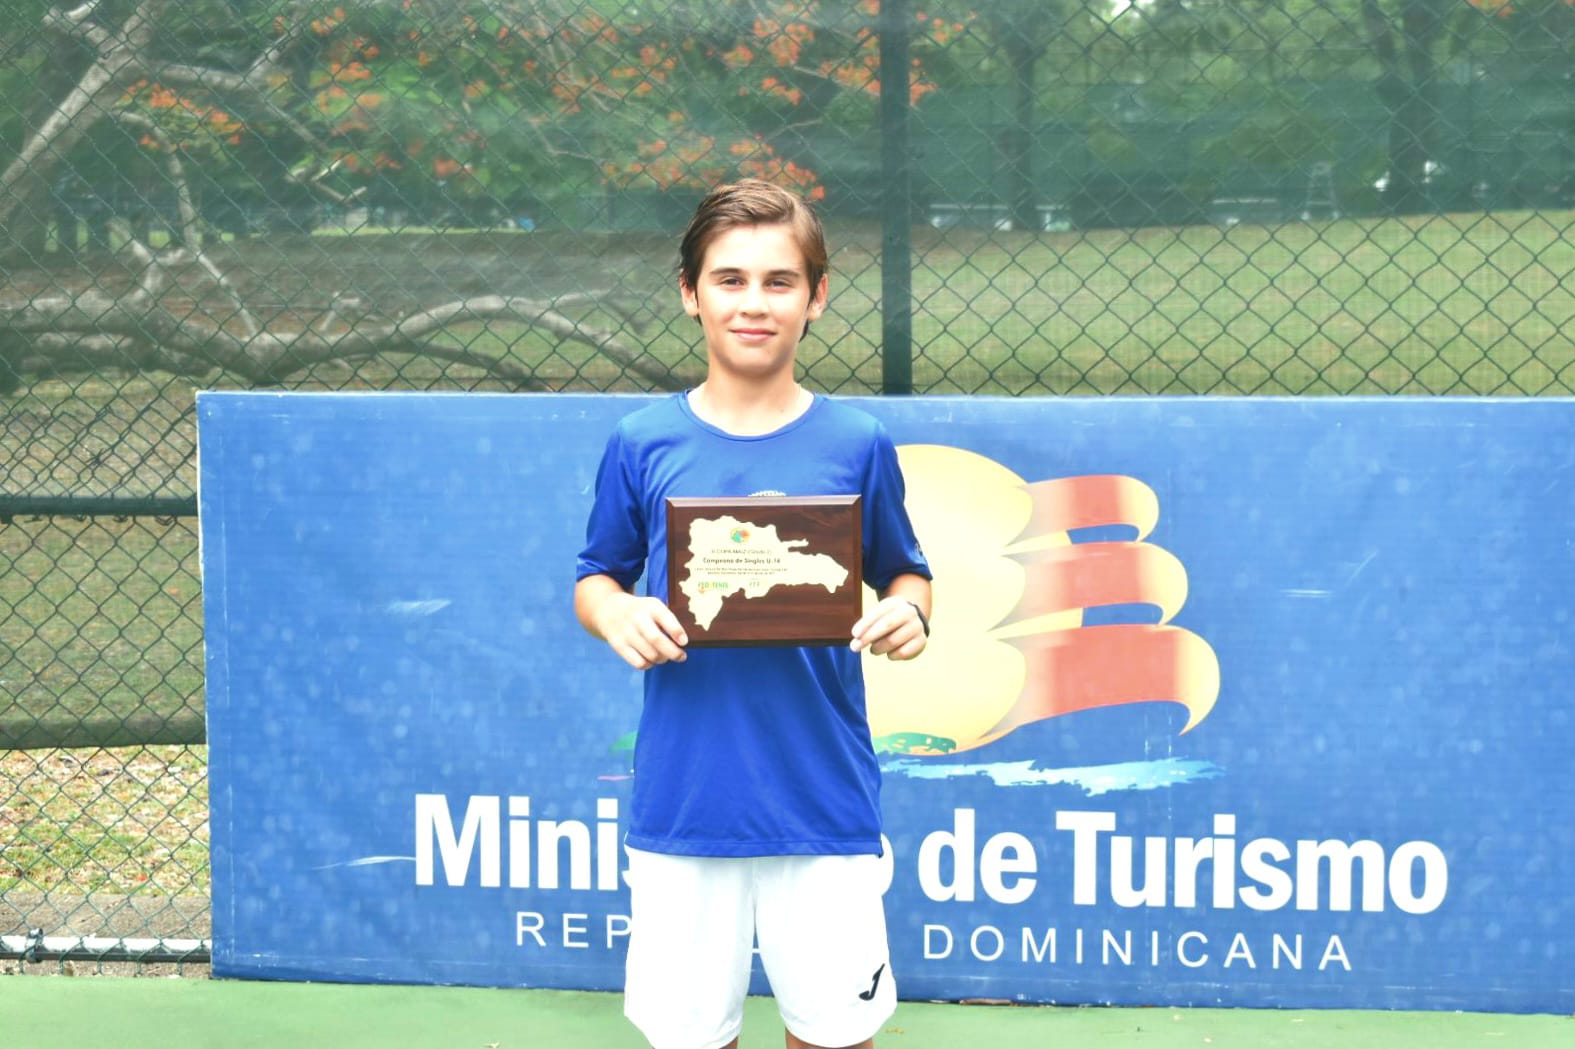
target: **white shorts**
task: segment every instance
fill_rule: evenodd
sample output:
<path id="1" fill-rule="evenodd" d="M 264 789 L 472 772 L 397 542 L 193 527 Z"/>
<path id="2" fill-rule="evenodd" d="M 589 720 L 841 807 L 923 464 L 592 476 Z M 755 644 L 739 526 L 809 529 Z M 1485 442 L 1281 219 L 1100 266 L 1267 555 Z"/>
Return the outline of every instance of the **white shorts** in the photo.
<path id="1" fill-rule="evenodd" d="M 740 1034 L 755 939 L 785 1026 L 799 1039 L 817 1046 L 849 1046 L 873 1037 L 895 1010 L 896 990 L 890 969 L 883 902 L 884 864 L 878 856 L 787 856 L 752 858 L 711 858 L 656 854 L 630 848 L 631 928 L 626 974 L 625 1013 L 655 1049 L 718 1049 Z"/>

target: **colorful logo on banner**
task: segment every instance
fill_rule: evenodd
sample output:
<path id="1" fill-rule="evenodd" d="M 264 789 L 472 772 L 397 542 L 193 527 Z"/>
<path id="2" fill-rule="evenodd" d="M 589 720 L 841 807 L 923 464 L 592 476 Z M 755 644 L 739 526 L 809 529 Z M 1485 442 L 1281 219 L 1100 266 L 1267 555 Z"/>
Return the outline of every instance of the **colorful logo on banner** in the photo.
<path id="1" fill-rule="evenodd" d="M 879 749 L 888 753 L 931 755 L 982 748 L 1027 724 L 1079 711 L 1128 703 L 1167 701 L 1181 704 L 1187 712 L 1184 733 L 1207 717 L 1220 691 L 1219 664 L 1206 641 L 1171 622 L 1187 597 L 1187 572 L 1172 554 L 1144 541 L 1158 522 L 1158 500 L 1151 488 L 1131 476 L 1097 475 L 1028 482 L 986 456 L 947 446 L 919 445 L 898 449 L 908 489 L 907 506 L 935 574 L 934 636 L 923 660 L 910 663 L 873 660 L 866 664 L 871 725 Z M 1118 605 L 1152 605 L 1157 622 L 1084 625 L 1086 609 Z M 1074 530 L 1123 526 L 1134 532 L 1131 540 L 1072 542 Z"/>

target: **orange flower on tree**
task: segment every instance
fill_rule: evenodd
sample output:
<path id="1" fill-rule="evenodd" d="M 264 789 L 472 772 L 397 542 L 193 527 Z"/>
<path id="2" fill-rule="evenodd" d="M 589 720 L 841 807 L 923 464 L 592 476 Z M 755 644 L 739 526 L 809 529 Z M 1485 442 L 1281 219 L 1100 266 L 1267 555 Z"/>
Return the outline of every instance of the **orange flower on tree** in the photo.
<path id="1" fill-rule="evenodd" d="M 799 58 L 801 53 L 800 44 L 791 37 L 784 35 L 778 35 L 771 40 L 768 49 L 777 65 L 784 67 L 795 65 Z"/>
<path id="2" fill-rule="evenodd" d="M 342 87 L 336 84 L 317 94 L 316 98 L 318 109 L 326 113 L 340 108 L 338 104 L 347 100 L 349 96 L 347 91 Z"/>
<path id="3" fill-rule="evenodd" d="M 350 82 L 371 79 L 372 72 L 359 61 L 352 61 L 344 64 L 331 62 L 329 70 L 331 79 L 341 82 Z"/>
<path id="4" fill-rule="evenodd" d="M 783 82 L 774 77 L 766 77 L 761 81 L 760 88 L 769 95 L 782 98 L 795 105 L 799 104 L 802 100 L 802 91 Z"/>

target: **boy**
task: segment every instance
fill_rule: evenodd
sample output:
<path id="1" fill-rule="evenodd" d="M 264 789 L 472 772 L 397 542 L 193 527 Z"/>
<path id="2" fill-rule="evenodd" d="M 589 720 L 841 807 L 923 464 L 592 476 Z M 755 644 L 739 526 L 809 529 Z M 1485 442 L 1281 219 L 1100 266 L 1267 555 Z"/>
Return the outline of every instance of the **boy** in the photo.
<path id="1" fill-rule="evenodd" d="M 903 483 L 891 440 L 869 415 L 801 388 L 793 376 L 797 344 L 827 305 L 827 253 L 820 223 L 805 201 L 768 183 L 750 180 L 714 189 L 698 208 L 681 242 L 679 285 L 685 311 L 701 323 L 709 365 L 701 385 L 623 418 L 610 439 L 600 469 L 574 596 L 578 620 L 645 677 L 628 835 L 632 925 L 624 1011 L 655 1049 L 714 1049 L 738 1045 L 754 937 L 783 1017 L 788 1047 L 865 1047 L 895 1008 L 882 905 L 879 772 L 869 734 L 859 653 L 911 660 L 926 648 L 930 599 L 929 570 L 905 512 Z M 861 493 L 865 577 L 882 599 L 853 626 L 848 646 L 686 649 L 686 634 L 661 599 L 631 592 L 642 570 L 649 570 L 648 595 L 667 593 L 665 499 L 669 496 L 827 495 Z"/>

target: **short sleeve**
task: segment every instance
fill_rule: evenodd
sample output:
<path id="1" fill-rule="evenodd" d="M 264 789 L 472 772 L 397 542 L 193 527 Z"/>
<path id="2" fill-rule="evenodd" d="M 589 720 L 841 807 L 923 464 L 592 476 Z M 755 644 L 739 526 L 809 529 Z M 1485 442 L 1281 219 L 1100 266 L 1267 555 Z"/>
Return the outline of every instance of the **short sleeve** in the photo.
<path id="1" fill-rule="evenodd" d="M 884 590 L 897 575 L 916 574 L 931 579 L 931 571 L 914 530 L 905 505 L 905 484 L 894 445 L 883 426 L 876 422 L 871 448 L 871 456 L 863 491 L 864 574 L 866 583 L 878 591 Z"/>
<path id="2" fill-rule="evenodd" d="M 644 570 L 646 554 L 646 526 L 639 492 L 634 482 L 634 465 L 630 460 L 629 444 L 620 426 L 610 437 L 597 471 L 592 506 L 586 526 L 586 541 L 577 561 L 576 580 L 599 574 L 608 575 L 627 588 L 632 588 Z"/>

